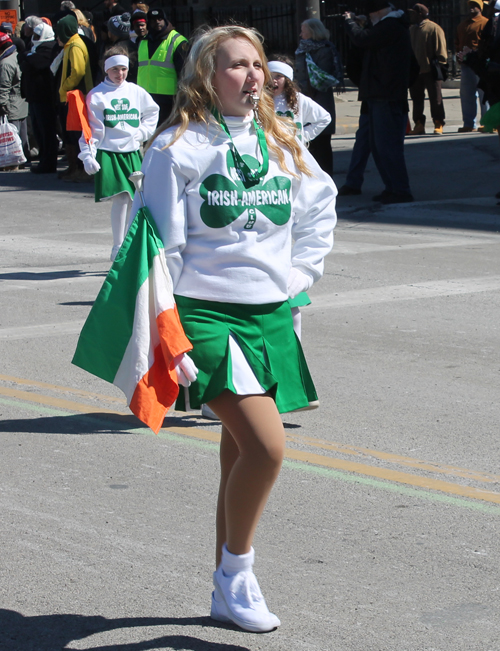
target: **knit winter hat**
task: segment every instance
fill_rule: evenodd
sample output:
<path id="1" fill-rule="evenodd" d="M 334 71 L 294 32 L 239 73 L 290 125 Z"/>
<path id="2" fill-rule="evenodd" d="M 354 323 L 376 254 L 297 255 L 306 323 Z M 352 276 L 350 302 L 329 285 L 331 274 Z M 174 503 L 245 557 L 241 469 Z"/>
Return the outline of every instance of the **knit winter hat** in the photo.
<path id="1" fill-rule="evenodd" d="M 2 22 L 1 27 L 1 31 L 5 32 L 6 33 L 13 33 L 13 27 L 11 23 L 9 22 Z"/>
<path id="2" fill-rule="evenodd" d="M 147 15 L 148 21 L 152 18 L 158 19 L 162 19 L 168 22 L 168 18 L 164 9 L 162 8 L 160 8 L 150 9 Z"/>
<path id="3" fill-rule="evenodd" d="M 425 17 L 429 15 L 429 10 L 425 5 L 418 3 L 412 7 L 410 11 L 413 11 L 420 15 L 420 16 Z"/>
<path id="4" fill-rule="evenodd" d="M 0 47 L 2 47 L 6 45 L 12 45 L 12 40 L 9 34 L 2 32 L 0 32 Z"/>
<path id="5" fill-rule="evenodd" d="M 483 0 L 468 0 L 467 4 L 469 5 L 471 4 L 475 4 L 479 6 L 482 12 L 483 8 Z"/>
<path id="6" fill-rule="evenodd" d="M 144 12 L 140 10 L 135 10 L 132 15 L 131 19 L 131 23 L 132 25 L 136 22 L 138 21 L 147 22 L 147 14 Z"/>
<path id="7" fill-rule="evenodd" d="M 381 10 L 393 6 L 389 0 L 367 0 L 366 11 L 368 14 L 375 13 Z"/>
<path id="8" fill-rule="evenodd" d="M 130 31 L 131 27 L 130 21 L 131 17 L 129 13 L 124 13 L 121 15 L 113 16 L 107 21 L 108 32 L 117 37 L 121 37 L 128 36 Z"/>

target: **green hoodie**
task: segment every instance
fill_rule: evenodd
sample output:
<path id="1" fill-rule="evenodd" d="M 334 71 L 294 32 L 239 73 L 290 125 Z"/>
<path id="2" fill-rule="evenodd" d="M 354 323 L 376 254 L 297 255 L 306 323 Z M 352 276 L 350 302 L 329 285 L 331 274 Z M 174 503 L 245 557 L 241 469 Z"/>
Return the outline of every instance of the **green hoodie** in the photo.
<path id="1" fill-rule="evenodd" d="M 76 17 L 73 15 L 69 14 L 58 21 L 55 28 L 57 38 L 64 44 L 73 36 L 78 33 L 78 25 Z"/>

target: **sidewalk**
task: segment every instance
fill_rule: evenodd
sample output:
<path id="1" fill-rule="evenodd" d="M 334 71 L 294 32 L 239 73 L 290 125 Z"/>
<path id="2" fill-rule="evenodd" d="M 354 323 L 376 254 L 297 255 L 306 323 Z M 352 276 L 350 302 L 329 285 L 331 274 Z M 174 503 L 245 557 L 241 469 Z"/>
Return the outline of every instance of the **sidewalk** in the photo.
<path id="1" fill-rule="evenodd" d="M 446 116 L 446 123 L 443 136 L 434 135 L 428 99 L 426 105 L 428 133 L 422 136 L 407 136 L 405 143 L 405 153 L 411 188 L 415 199 L 415 203 L 390 206 L 381 206 L 370 199 L 384 188 L 372 158 L 368 161 L 362 195 L 351 197 L 338 197 L 338 216 L 343 219 L 438 224 L 453 226 L 500 230 L 500 210 L 495 195 L 500 189 L 500 144 L 498 135 L 481 133 L 459 134 L 457 129 L 463 125 L 458 88 L 444 88 L 443 93 Z M 360 103 L 357 99 L 357 89 L 349 88 L 345 93 L 335 98 L 337 114 L 337 132 L 332 141 L 334 156 L 334 179 L 338 187 L 344 184 L 349 164 L 359 117 Z"/>
<path id="2" fill-rule="evenodd" d="M 337 136 L 353 134 L 356 132 L 359 118 L 360 104 L 358 100 L 358 89 L 354 87 L 347 87 L 346 92 L 340 95 L 335 96 L 337 119 L 336 128 Z M 446 117 L 446 124 L 444 128 L 444 133 L 456 133 L 459 127 L 463 126 L 459 93 L 459 87 L 455 88 L 444 88 L 442 92 L 444 101 Z M 433 127 L 433 123 L 430 114 L 430 108 L 428 99 L 426 96 L 425 107 L 425 111 L 427 118 L 427 129 L 432 135 Z M 412 103 L 409 99 L 410 111 L 410 119 L 413 128 L 412 111 Z M 453 84 L 457 84 L 454 80 Z"/>

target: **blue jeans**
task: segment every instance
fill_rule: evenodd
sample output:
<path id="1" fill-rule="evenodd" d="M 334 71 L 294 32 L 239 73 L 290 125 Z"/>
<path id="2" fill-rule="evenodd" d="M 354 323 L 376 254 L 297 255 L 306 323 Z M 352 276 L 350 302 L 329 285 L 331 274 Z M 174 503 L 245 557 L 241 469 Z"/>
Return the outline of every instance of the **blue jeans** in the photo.
<path id="1" fill-rule="evenodd" d="M 408 103 L 404 101 L 368 100 L 369 115 L 370 141 L 371 151 L 377 168 L 384 183 L 386 192 L 400 194 L 411 194 L 404 154 L 404 141 L 408 120 Z"/>
<path id="2" fill-rule="evenodd" d="M 469 128 L 477 128 L 476 116 L 477 114 L 477 100 L 479 96 L 481 116 L 489 109 L 489 103 L 483 104 L 483 99 L 484 95 L 483 91 L 477 88 L 479 78 L 471 68 L 466 65 L 462 65 L 461 70 L 460 96 L 464 127 Z"/>
<path id="3" fill-rule="evenodd" d="M 360 190 L 364 180 L 364 173 L 371 151 L 369 130 L 370 120 L 368 114 L 362 113 L 359 118 L 359 126 L 356 133 L 355 142 L 346 179 L 346 184 L 348 187 Z"/>

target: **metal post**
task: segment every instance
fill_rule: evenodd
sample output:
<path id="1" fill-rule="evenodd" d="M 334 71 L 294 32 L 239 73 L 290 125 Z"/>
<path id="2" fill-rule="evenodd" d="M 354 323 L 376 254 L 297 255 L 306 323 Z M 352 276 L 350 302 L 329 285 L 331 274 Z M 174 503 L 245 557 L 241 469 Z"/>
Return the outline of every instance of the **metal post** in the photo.
<path id="1" fill-rule="evenodd" d="M 313 18 L 320 19 L 320 0 L 306 0 L 306 6 L 307 18 Z"/>

